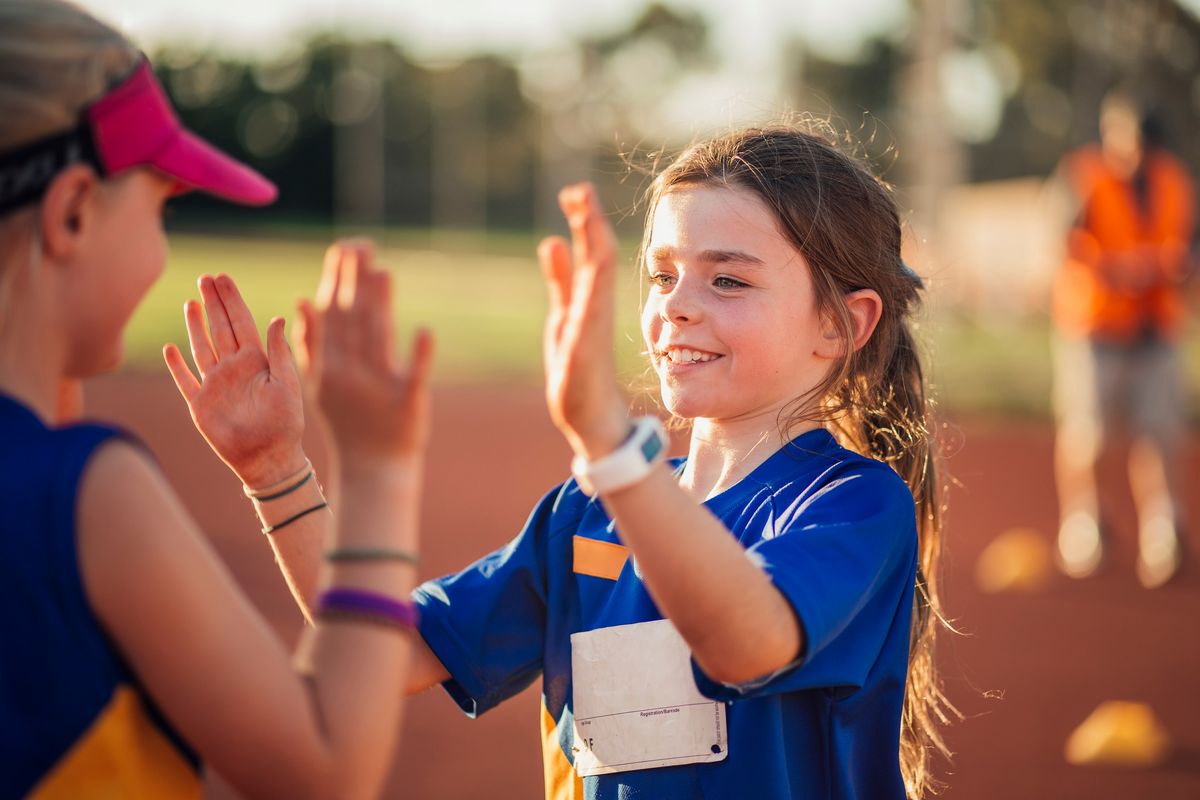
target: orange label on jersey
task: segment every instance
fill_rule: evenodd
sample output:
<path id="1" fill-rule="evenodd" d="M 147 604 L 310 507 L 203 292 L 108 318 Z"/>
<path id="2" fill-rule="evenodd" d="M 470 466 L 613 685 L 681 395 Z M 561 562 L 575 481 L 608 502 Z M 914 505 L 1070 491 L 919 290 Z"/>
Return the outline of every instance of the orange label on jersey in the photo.
<path id="1" fill-rule="evenodd" d="M 621 545 L 578 536 L 573 538 L 573 571 L 578 574 L 613 580 L 617 579 L 628 557 L 628 549 Z"/>

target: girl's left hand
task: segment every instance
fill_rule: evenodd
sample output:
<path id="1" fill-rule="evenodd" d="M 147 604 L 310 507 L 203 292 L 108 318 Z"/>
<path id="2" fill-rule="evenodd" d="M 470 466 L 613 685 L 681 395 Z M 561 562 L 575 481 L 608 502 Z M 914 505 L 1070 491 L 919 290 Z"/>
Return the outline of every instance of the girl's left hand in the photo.
<path id="1" fill-rule="evenodd" d="M 616 385 L 614 360 L 616 236 L 611 226 L 603 215 L 593 185 L 579 184 L 566 187 L 559 193 L 559 202 L 569 224 L 572 241 L 571 249 L 562 237 L 549 237 L 539 244 L 538 255 L 551 300 L 544 336 L 544 354 L 547 402 L 552 419 L 576 453 L 592 461 L 616 449 L 629 433 L 628 409 Z"/>

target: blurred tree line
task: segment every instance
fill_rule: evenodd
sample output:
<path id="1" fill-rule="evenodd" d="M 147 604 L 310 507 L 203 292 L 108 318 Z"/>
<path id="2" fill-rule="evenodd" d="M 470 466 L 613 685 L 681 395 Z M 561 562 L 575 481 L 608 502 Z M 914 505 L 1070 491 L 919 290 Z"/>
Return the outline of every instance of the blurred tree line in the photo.
<path id="1" fill-rule="evenodd" d="M 317 35 L 281 54 L 255 62 L 171 45 L 153 56 L 157 70 L 187 125 L 233 154 L 256 165 L 279 185 L 282 194 L 274 207 L 236 216 L 242 222 L 318 224 L 337 222 L 415 227 L 529 230 L 551 224 L 554 188 L 566 180 L 594 179 L 619 208 L 631 208 L 645 181 L 623 156 L 636 144 L 675 146 L 661 128 L 647 125 L 683 78 L 715 69 L 721 57 L 712 43 L 711 28 L 721 20 L 655 3 L 624 28 L 568 43 L 558 51 L 514 59 L 487 54 L 447 63 L 418 62 L 396 42 Z M 1194 169 L 1200 164 L 1200 140 L 1192 137 L 1200 107 L 1200 20 L 1177 0 L 939 0 L 910 0 L 907 27 L 864 41 L 856 53 L 829 57 L 812 46 L 818 32 L 784 46 L 781 108 L 813 112 L 860 139 L 862 151 L 901 185 L 906 181 L 903 156 L 893 172 L 888 160 L 926 125 L 944 126 L 963 154 L 962 180 L 987 180 L 1049 173 L 1064 151 L 1096 136 L 1096 114 L 1102 94 L 1118 83 L 1137 86 L 1159 107 L 1172 145 Z M 928 73 L 945 112 L 940 120 L 912 120 L 915 32 L 933 11 L 946 15 L 936 70 Z M 188 219 L 207 224 L 227 219 L 228 208 L 199 197 L 187 197 Z"/>

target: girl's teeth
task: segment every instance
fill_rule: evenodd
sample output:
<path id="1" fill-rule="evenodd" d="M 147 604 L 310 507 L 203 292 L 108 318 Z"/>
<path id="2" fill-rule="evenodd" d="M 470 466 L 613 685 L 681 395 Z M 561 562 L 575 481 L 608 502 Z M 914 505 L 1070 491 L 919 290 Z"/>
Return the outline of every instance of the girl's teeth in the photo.
<path id="1" fill-rule="evenodd" d="M 714 359 L 715 356 L 699 352 L 686 349 L 680 349 L 676 350 L 665 352 L 665 357 L 673 363 L 681 364 L 694 363 L 705 363 Z"/>

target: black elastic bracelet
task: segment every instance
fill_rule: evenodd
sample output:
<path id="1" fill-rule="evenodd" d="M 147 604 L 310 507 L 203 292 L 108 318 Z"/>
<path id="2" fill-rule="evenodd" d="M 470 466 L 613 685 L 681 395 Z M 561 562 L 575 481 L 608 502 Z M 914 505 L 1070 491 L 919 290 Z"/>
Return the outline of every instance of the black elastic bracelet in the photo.
<path id="1" fill-rule="evenodd" d="M 283 497 L 297 490 L 303 486 L 313 478 L 314 472 L 310 469 L 301 479 L 291 486 L 269 495 L 262 496 L 248 495 L 252 500 L 260 503 L 275 500 Z"/>
<path id="2" fill-rule="evenodd" d="M 383 561 L 398 561 L 417 565 L 421 564 L 418 553 L 401 549 L 361 547 L 362 548 L 339 548 L 325 552 L 325 559 L 330 562 Z"/>
<path id="3" fill-rule="evenodd" d="M 262 528 L 263 534 L 270 534 L 300 519 L 305 516 L 328 506 L 328 502 L 322 501 L 322 502 L 309 508 L 299 512 L 288 518 L 276 524 Z"/>

